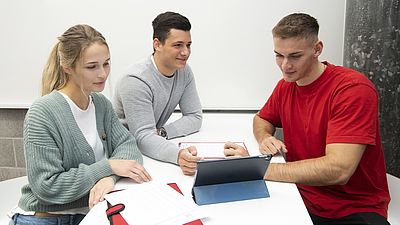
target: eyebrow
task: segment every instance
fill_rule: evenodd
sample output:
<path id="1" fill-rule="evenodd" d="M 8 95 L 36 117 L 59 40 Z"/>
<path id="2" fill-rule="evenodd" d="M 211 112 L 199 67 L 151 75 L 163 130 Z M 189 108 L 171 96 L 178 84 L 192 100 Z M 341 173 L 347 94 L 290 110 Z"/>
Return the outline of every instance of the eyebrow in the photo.
<path id="1" fill-rule="evenodd" d="M 291 56 L 300 54 L 304 53 L 301 51 L 297 51 L 299 52 L 294 52 L 289 54 L 288 56 Z M 284 55 L 280 53 L 274 50 L 275 53 L 280 55 Z"/>
<path id="2" fill-rule="evenodd" d="M 96 64 L 99 62 L 97 61 L 90 61 L 85 63 L 86 65 L 89 64 Z M 109 58 L 105 60 L 105 62 L 110 61 L 110 58 Z"/>
<path id="3" fill-rule="evenodd" d="M 171 43 L 173 44 L 177 44 L 186 43 L 184 41 L 177 41 L 175 42 Z M 193 41 L 188 41 L 190 42 L 186 42 L 189 44 L 193 43 L 191 42 Z"/>

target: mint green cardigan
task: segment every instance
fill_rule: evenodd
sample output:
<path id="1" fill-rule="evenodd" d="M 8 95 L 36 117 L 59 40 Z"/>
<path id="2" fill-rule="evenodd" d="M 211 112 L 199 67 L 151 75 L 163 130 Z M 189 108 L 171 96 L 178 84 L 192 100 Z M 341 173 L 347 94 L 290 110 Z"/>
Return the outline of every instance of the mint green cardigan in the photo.
<path id="1" fill-rule="evenodd" d="M 63 96 L 57 92 L 52 92 L 34 102 L 28 111 L 24 123 L 24 150 L 27 173 L 29 183 L 22 188 L 22 196 L 19 202 L 19 207 L 26 211 L 52 212 L 88 206 L 88 198 L 89 192 L 99 179 L 112 175 L 115 181 L 119 178 L 114 174 L 106 158 L 96 163 L 93 151 L 83 135 L 74 118 L 69 105 Z M 131 159 L 143 163 L 142 155 L 138 149 L 134 138 L 119 121 L 109 100 L 101 94 L 93 93 L 91 95 L 95 106 L 97 130 L 109 159 Z"/>

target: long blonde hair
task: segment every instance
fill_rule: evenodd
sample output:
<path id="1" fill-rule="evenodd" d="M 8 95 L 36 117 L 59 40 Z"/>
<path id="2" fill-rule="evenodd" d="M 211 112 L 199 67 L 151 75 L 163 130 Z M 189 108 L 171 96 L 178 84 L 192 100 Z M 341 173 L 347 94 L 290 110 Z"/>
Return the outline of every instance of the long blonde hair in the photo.
<path id="1" fill-rule="evenodd" d="M 70 28 L 61 35 L 58 39 L 58 43 L 53 47 L 43 71 L 42 76 L 42 81 L 41 92 L 42 96 L 47 94 L 55 90 L 63 88 L 69 80 L 69 76 L 64 72 L 63 68 L 75 68 L 76 64 L 82 56 L 83 51 L 94 43 L 99 43 L 108 46 L 106 41 L 102 34 L 90 26 L 83 24 L 79 24 Z"/>

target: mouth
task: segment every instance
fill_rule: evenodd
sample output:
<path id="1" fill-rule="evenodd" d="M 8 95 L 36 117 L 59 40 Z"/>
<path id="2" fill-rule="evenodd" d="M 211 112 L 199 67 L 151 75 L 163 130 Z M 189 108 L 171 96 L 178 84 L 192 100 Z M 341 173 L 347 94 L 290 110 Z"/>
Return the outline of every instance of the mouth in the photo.
<path id="1" fill-rule="evenodd" d="M 296 71 L 285 71 L 284 74 L 290 76 L 296 73 Z"/>
<path id="2" fill-rule="evenodd" d="M 183 62 L 185 63 L 187 60 L 188 59 L 182 58 L 177 58 L 178 61 Z"/>
<path id="3" fill-rule="evenodd" d="M 100 81 L 102 82 L 96 82 L 93 84 L 97 85 L 101 85 L 105 84 L 105 81 Z"/>

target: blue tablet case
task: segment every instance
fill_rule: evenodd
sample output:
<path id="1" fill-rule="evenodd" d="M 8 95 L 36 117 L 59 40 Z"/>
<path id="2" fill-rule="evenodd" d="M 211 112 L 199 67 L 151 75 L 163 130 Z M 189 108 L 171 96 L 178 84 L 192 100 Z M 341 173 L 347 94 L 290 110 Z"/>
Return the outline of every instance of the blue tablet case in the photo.
<path id="1" fill-rule="evenodd" d="M 197 170 L 194 184 L 192 190 L 193 197 L 197 205 L 202 205 L 227 202 L 269 197 L 269 193 L 267 187 L 263 178 L 271 159 L 272 155 L 262 155 L 260 156 L 238 158 L 231 158 L 222 160 L 204 161 L 199 161 L 197 164 Z"/>

